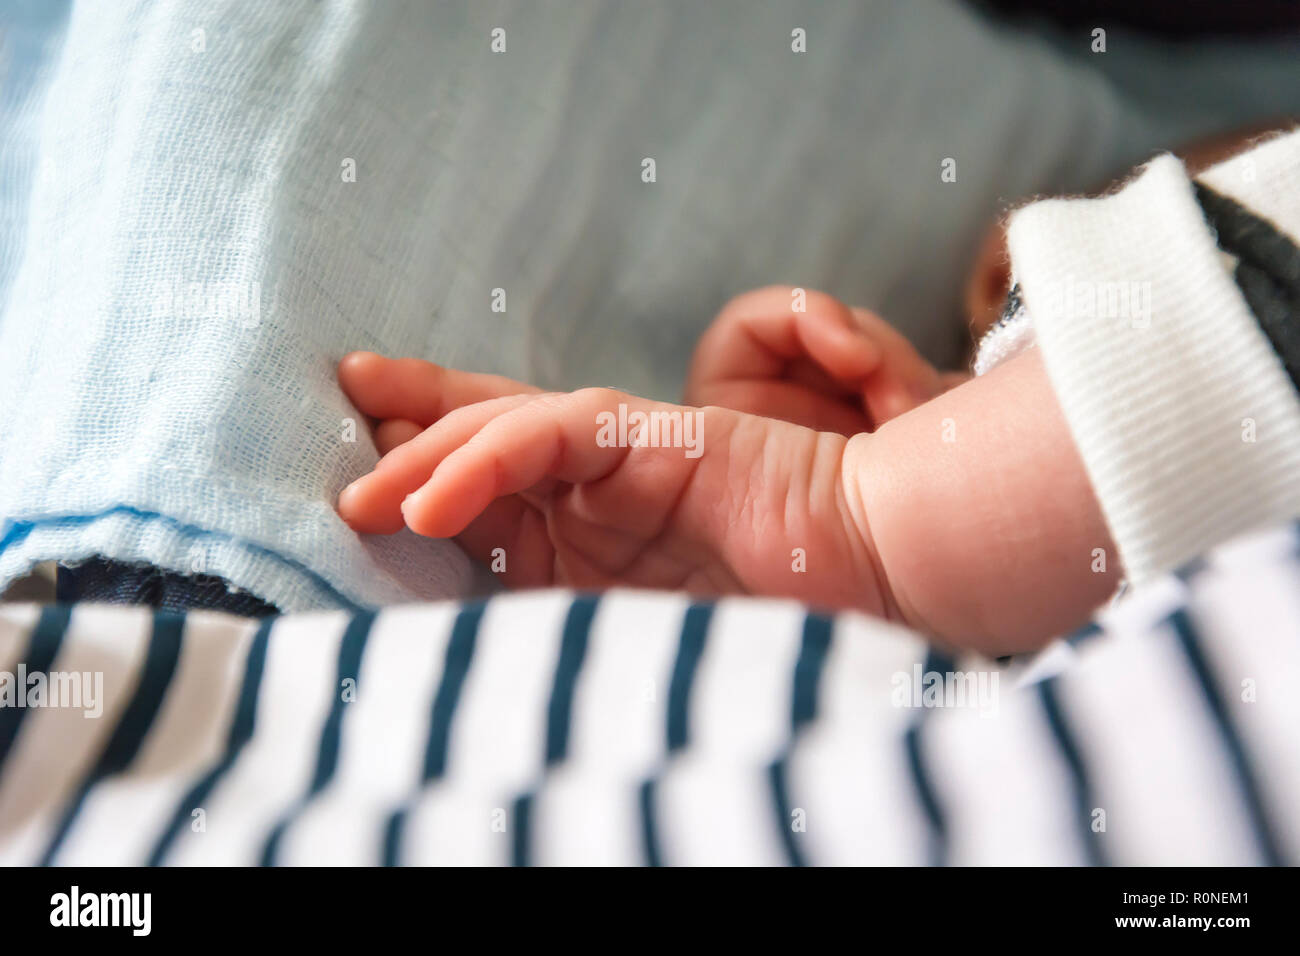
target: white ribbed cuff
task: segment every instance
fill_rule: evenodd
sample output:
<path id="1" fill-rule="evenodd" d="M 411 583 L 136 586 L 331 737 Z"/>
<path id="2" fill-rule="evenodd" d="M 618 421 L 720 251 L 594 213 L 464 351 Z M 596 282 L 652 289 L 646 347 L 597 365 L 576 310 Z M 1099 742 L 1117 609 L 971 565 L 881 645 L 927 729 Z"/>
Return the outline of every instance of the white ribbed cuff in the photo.
<path id="1" fill-rule="evenodd" d="M 1101 199 L 1049 200 L 1027 206 L 1012 217 L 1008 237 L 1011 258 L 1046 367 L 1085 464 L 1130 581 L 1137 584 L 1181 564 L 1237 533 L 1300 515 L 1300 405 L 1291 382 L 1224 265 L 1180 162 L 1162 155 L 1119 192 Z"/>

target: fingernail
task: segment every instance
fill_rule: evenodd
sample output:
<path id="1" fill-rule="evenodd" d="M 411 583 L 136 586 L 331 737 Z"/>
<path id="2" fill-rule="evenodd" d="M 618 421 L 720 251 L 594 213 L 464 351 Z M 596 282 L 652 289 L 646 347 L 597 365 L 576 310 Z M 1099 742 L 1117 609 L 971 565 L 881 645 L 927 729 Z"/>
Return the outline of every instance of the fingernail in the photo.
<path id="1" fill-rule="evenodd" d="M 353 500 L 359 492 L 359 481 L 350 484 L 343 489 L 339 494 L 336 503 L 336 507 L 338 511 L 350 510 L 351 506 L 355 504 Z"/>

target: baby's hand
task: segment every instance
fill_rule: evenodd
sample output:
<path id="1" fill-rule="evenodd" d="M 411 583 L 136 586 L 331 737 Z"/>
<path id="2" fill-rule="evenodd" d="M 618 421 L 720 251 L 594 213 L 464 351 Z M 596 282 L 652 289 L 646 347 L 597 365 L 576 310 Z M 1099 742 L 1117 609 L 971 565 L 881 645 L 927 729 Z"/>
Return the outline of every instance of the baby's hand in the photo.
<path id="1" fill-rule="evenodd" d="M 657 404 L 603 388 L 548 395 L 507 379 L 440 368 L 418 360 L 353 353 L 339 366 L 342 386 L 361 411 L 382 421 L 377 434 L 387 453 L 373 471 L 344 490 L 338 504 L 341 516 L 360 533 L 393 533 L 406 526 L 431 537 L 453 537 L 482 562 L 497 565 L 507 586 L 570 585 L 597 588 L 612 584 L 792 596 L 822 607 L 852 607 L 898 620 L 957 643 L 999 653 L 1027 650 L 1080 623 L 1114 589 L 1119 561 L 1095 562 L 1115 551 L 1094 493 L 1037 351 L 1030 350 L 894 419 L 874 433 L 845 436 L 717 407 L 694 408 Z M 656 428 L 638 433 L 639 415 Z"/>
<path id="2" fill-rule="evenodd" d="M 410 359 L 394 360 L 356 352 L 343 360 L 339 375 L 345 391 L 363 412 L 385 421 L 390 449 L 373 471 L 342 491 L 338 511 L 351 527 L 362 533 L 393 533 L 405 526 L 425 536 L 454 539 L 485 565 L 504 555 L 503 580 L 511 587 L 566 585 L 595 588 L 621 584 L 707 593 L 758 593 L 794 596 L 815 604 L 858 608 L 890 617 L 897 613 L 888 594 L 881 593 L 873 546 L 846 498 L 858 485 L 845 479 L 845 437 L 717 407 L 689 408 L 651 402 L 608 389 L 586 389 L 572 393 L 542 393 L 506 379 L 465 373 Z M 804 573 L 808 555 L 816 556 L 815 573 Z M 650 425 L 637 435 L 635 427 L 641 414 Z"/>
<path id="3" fill-rule="evenodd" d="M 747 293 L 728 302 L 696 348 L 684 398 L 691 405 L 716 405 L 846 435 L 869 431 L 934 397 L 966 376 L 942 375 L 926 362 L 905 338 L 872 312 L 850 307 L 826 294 L 811 290 L 774 286 Z"/>

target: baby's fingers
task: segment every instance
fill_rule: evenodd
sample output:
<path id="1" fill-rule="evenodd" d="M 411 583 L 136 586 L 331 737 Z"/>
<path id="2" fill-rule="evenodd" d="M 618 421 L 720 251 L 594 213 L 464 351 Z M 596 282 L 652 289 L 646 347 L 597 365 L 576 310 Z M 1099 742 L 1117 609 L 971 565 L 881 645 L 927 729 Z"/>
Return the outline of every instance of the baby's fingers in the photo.
<path id="1" fill-rule="evenodd" d="M 808 359 L 841 383 L 859 383 L 876 369 L 882 358 L 880 347 L 859 326 L 850 307 L 831 296 L 817 291 L 776 287 L 758 290 L 738 297 L 727 305 L 702 339 L 696 353 L 690 377 L 693 386 L 722 381 L 778 378 L 792 360 Z"/>
<path id="2" fill-rule="evenodd" d="M 426 427 L 458 407 L 509 395 L 536 394 L 538 389 L 501 376 L 467 372 L 446 368 L 415 358 L 392 359 L 369 352 L 352 352 L 340 361 L 338 371 L 341 386 L 353 403 L 365 414 L 378 419 L 404 419 Z"/>
<path id="3" fill-rule="evenodd" d="M 596 481 L 613 473 L 629 454 L 612 432 L 602 433 L 603 413 L 616 417 L 618 404 L 625 403 L 628 412 L 659 410 L 691 415 L 694 411 L 642 400 L 606 389 L 585 389 L 574 393 L 542 396 L 493 418 L 474 436 L 446 456 L 429 480 L 405 500 L 402 509 L 407 525 L 419 534 L 435 537 L 455 537 L 498 497 L 520 493 L 551 480 L 574 484 Z M 682 455 L 682 450 L 665 448 L 662 453 Z M 436 433 L 441 426 L 435 424 L 429 431 Z"/>
<path id="4" fill-rule="evenodd" d="M 360 533 L 392 534 L 403 528 L 402 501 L 426 481 L 446 455 L 470 439 L 493 417 L 533 399 L 532 395 L 513 395 L 459 408 L 441 419 L 437 424 L 395 448 L 383 457 L 372 472 L 360 478 L 343 490 L 338 499 L 338 512 L 348 525 Z"/>

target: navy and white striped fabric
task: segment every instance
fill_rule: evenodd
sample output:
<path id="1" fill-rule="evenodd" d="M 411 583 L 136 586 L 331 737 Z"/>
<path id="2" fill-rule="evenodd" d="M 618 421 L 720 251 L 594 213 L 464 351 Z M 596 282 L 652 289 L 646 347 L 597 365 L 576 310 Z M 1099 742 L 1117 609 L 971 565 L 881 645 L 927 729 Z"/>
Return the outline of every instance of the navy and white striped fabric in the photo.
<path id="1" fill-rule="evenodd" d="M 484 603 L 412 605 L 371 614 L 314 613 L 251 621 L 202 611 L 184 616 L 135 608 L 0 606 L 0 673 L 103 674 L 102 717 L 71 707 L 0 706 L 0 861 L 9 864 L 1251 864 L 1300 863 L 1300 532 L 1292 526 L 1221 549 L 1190 571 L 1118 602 L 1089 628 L 1025 665 L 950 658 L 907 631 L 856 615 L 825 618 L 789 602 L 749 599 L 694 602 L 683 596 L 613 590 L 598 597 L 551 591 L 506 595 Z M 971 676 L 967 698 L 918 699 L 913 691 L 930 674 Z"/>

